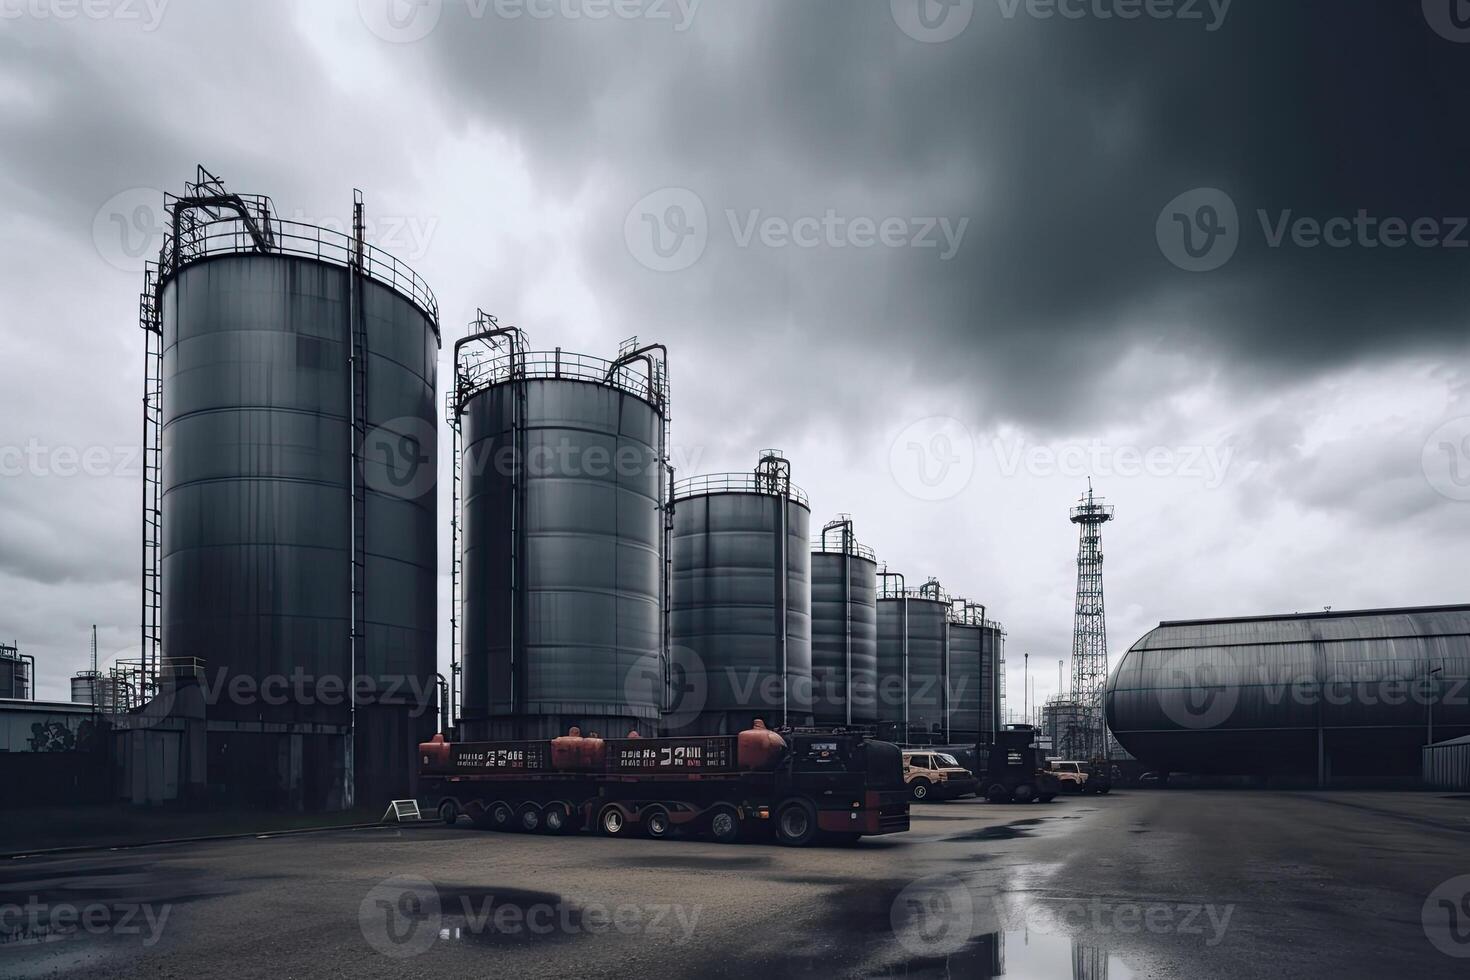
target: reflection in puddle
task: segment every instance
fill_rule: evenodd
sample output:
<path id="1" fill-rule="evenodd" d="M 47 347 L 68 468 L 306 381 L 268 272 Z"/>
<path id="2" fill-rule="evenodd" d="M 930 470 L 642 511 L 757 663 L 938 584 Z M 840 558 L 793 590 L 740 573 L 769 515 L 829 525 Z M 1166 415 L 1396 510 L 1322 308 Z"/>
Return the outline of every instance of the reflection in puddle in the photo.
<path id="1" fill-rule="evenodd" d="M 963 948 L 945 958 L 906 964 L 905 975 L 928 972 L 925 967 L 935 968 L 938 975 L 986 980 L 1003 977 L 1009 980 L 1054 980 L 1069 977 L 1073 980 L 1132 980 L 1137 975 L 1117 957 L 1100 948 L 1084 945 L 1068 937 L 1016 930 L 979 936 L 969 941 Z"/>

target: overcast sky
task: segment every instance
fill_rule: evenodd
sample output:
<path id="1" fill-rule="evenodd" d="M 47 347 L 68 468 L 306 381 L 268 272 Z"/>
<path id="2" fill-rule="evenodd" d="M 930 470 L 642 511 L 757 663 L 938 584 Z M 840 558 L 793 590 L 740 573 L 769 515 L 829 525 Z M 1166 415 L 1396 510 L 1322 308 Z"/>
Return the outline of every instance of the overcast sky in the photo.
<path id="1" fill-rule="evenodd" d="M 157 248 L 161 199 L 205 164 L 237 191 L 271 194 L 282 217 L 342 227 L 362 187 L 374 242 L 410 262 L 439 295 L 445 339 L 439 386 L 452 375 L 447 353 L 478 306 L 527 330 L 533 345 L 608 355 L 629 335 L 670 345 L 676 458 L 682 473 L 750 468 L 759 448 L 783 448 L 812 500 L 814 526 L 843 510 L 892 569 L 980 601 L 1008 627 L 1011 706 L 1020 707 L 1022 652 L 1031 651 L 1038 698 L 1053 693 L 1070 644 L 1077 535 L 1066 514 L 1090 476 L 1118 513 L 1104 533 L 1110 650 L 1115 658 L 1160 619 L 1464 601 L 1470 490 L 1470 383 L 1466 375 L 1470 33 L 1450 17 L 1451 0 L 1176 0 L 682 0 L 249 0 L 0 0 L 0 389 L 5 415 L 0 441 L 0 634 L 37 656 L 41 697 L 63 699 L 97 623 L 103 658 L 137 651 L 142 340 L 136 317 L 143 256 Z"/>

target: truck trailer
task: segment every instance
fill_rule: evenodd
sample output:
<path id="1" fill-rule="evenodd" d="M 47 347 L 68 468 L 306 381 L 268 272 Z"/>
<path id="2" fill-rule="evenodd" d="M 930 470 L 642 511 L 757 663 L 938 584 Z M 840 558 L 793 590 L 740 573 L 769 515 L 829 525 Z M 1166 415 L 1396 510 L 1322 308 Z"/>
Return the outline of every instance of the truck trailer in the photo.
<path id="1" fill-rule="evenodd" d="M 691 833 L 730 843 L 772 833 L 779 843 L 797 847 L 822 839 L 842 841 L 909 830 L 909 804 L 899 747 L 845 730 L 772 731 L 757 720 L 752 728 L 737 735 L 605 739 L 573 728 L 564 737 L 535 741 L 449 742 L 441 734 L 420 745 L 420 805 L 452 825 L 464 814 L 478 826 L 493 830 L 553 834 L 587 831 L 615 837 L 637 834 L 657 839 Z"/>

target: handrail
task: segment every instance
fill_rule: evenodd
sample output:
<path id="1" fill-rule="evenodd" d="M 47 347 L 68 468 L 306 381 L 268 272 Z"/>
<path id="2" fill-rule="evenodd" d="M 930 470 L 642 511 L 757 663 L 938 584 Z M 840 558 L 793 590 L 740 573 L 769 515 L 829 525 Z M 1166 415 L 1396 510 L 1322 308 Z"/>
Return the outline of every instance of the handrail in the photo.
<path id="1" fill-rule="evenodd" d="M 439 306 L 436 298 L 426 282 L 402 261 L 376 246 L 358 242 L 350 235 L 313 225 L 273 218 L 266 220 L 266 237 L 271 241 L 271 251 L 262 253 L 258 245 L 262 230 L 237 216 L 200 222 L 193 227 L 189 235 L 165 241 L 160 256 L 160 284 L 180 268 L 196 261 L 216 255 L 246 253 L 303 256 L 346 267 L 351 266 L 360 246 L 362 257 L 362 272 L 369 278 L 388 286 L 411 300 L 432 320 L 436 334 L 439 330 Z"/>
<path id="2" fill-rule="evenodd" d="M 582 381 L 613 387 L 651 402 L 661 411 L 667 409 L 668 387 L 666 372 L 657 371 L 653 379 L 636 369 L 634 362 L 619 362 L 557 349 L 552 351 L 517 351 L 514 358 L 514 368 L 511 353 L 499 353 L 464 361 L 460 369 L 466 386 L 461 404 L 480 391 L 515 379 L 558 379 Z"/>
<path id="3" fill-rule="evenodd" d="M 828 544 L 820 536 L 811 538 L 811 549 L 813 553 L 838 554 L 846 554 L 876 562 L 875 552 L 872 548 L 852 540 L 848 549 L 844 550 L 841 544 Z"/>
<path id="4" fill-rule="evenodd" d="M 772 484 L 768 478 L 761 478 L 752 472 L 741 473 L 737 472 L 693 476 L 676 482 L 674 486 L 674 499 L 678 500 L 696 496 L 726 493 L 749 493 L 773 496 L 784 496 L 809 508 L 809 501 L 805 492 L 794 484 L 788 484 L 786 493 L 782 494 L 773 491 Z"/>

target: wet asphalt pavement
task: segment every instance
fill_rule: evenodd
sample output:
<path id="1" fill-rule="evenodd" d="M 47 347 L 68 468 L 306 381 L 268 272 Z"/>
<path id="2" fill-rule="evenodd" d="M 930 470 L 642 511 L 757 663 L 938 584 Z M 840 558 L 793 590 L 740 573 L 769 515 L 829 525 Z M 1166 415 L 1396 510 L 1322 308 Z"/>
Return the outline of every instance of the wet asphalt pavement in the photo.
<path id="1" fill-rule="evenodd" d="M 918 806 L 910 833 L 867 840 L 855 846 L 788 849 L 772 845 L 499 835 L 463 827 L 366 830 L 17 859 L 0 863 L 0 976 L 299 977 L 444 977 L 925 976 L 1040 978 L 1464 977 L 1470 974 L 1470 877 L 1470 809 L 1470 800 L 1438 795 L 1121 790 L 1104 798 L 1064 798 L 1050 805 L 994 806 L 971 800 Z"/>

